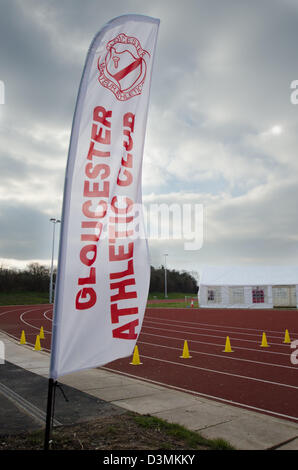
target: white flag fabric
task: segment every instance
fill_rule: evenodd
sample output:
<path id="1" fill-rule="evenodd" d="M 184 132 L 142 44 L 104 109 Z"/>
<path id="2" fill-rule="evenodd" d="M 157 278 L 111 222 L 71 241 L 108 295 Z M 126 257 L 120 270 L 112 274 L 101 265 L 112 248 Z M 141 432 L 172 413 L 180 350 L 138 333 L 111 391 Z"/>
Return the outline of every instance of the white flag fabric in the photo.
<path id="1" fill-rule="evenodd" d="M 147 242 L 143 229 L 141 184 L 143 151 L 148 110 L 151 77 L 159 24 L 160 20 L 140 15 L 125 15 L 108 22 L 94 39 L 88 53 L 79 90 L 72 128 L 65 180 L 57 279 L 52 334 L 50 377 L 56 379 L 60 376 L 84 369 L 98 367 L 119 358 L 131 355 L 140 332 L 148 295 L 150 276 L 150 263 Z"/>

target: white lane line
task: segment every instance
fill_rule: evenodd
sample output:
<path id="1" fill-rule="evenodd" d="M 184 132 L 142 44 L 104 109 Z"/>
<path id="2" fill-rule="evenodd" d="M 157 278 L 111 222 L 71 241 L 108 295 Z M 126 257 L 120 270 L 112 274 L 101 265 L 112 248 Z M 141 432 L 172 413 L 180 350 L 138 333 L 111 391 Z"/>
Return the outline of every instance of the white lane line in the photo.
<path id="1" fill-rule="evenodd" d="M 0 316 L 1 316 L 8 313 L 15 312 L 19 312 L 20 310 L 20 308 L 17 308 L 13 309 L 7 310 L 3 312 L 0 312 Z M 27 307 L 28 307 L 28 305 L 24 306 Z M 35 307 L 37 307 L 36 305 Z"/>
<path id="2" fill-rule="evenodd" d="M 201 367 L 183 363 L 176 362 L 144 355 L 141 353 L 139 357 L 161 362 L 172 365 L 185 367 L 197 370 L 201 370 L 205 372 L 223 375 L 225 375 L 242 379 L 247 380 L 268 384 L 291 389 L 298 390 L 298 386 L 290 385 L 258 378 L 252 377 L 220 371 Z"/>
<path id="3" fill-rule="evenodd" d="M 10 338 L 14 339 L 15 340 L 19 343 L 20 338 L 10 333 L 8 333 L 5 331 L 3 331 L 4 334 Z M 33 342 L 27 341 L 25 346 L 23 347 L 30 346 L 34 346 L 34 340 Z M 43 347 L 42 348 L 42 352 L 45 352 L 50 353 L 50 349 Z M 26 336 L 30 336 L 31 335 L 35 333 L 26 333 Z"/>
<path id="4" fill-rule="evenodd" d="M 29 309 L 24 312 L 20 312 L 19 319 L 20 317 L 21 322 L 32 328 L 40 330 L 40 328 L 30 324 L 23 319 L 23 315 L 30 312 L 35 312 L 41 307 L 39 306 L 32 306 L 34 307 Z M 4 312 L 3 311 L 0 315 L 14 311 L 19 312 L 20 309 L 13 309 L 15 310 L 11 310 Z M 15 339 L 20 339 L 15 336 L 15 335 L 8 333 L 4 330 L 3 331 L 10 336 Z"/>
<path id="5" fill-rule="evenodd" d="M 149 379 L 141 377 L 136 375 L 118 371 L 108 367 L 101 367 L 101 369 L 107 370 L 120 375 L 124 375 L 130 377 L 143 381 L 179 391 L 205 398 L 214 400 L 222 402 L 229 404 L 233 406 L 238 406 L 242 408 L 253 410 L 258 412 L 265 413 L 283 418 L 291 419 L 297 421 L 298 421 L 298 418 L 293 416 L 268 410 L 237 402 L 219 397 L 212 395 L 194 391 L 180 387 Z"/>
<path id="6" fill-rule="evenodd" d="M 200 322 L 196 322 L 181 320 L 174 320 L 167 318 L 156 318 L 152 317 L 146 318 L 146 316 L 145 315 L 144 320 L 145 321 L 149 321 L 153 322 L 153 321 L 158 323 L 162 321 L 163 322 L 169 322 L 165 324 L 168 324 L 179 323 L 190 325 L 191 327 L 194 325 L 202 325 L 207 327 L 223 329 L 224 328 L 239 330 L 252 331 L 257 332 L 259 333 L 264 331 L 264 329 L 259 329 L 244 327 L 240 327 L 225 325 L 212 324 Z M 282 335 L 284 335 L 284 331 L 269 330 L 265 329 L 269 333 L 276 333 Z M 295 335 L 298 335 L 298 332 L 291 332 Z"/>
<path id="7" fill-rule="evenodd" d="M 28 313 L 32 311 L 30 310 L 21 313 L 20 318 L 23 323 L 30 327 L 34 329 L 40 330 L 40 327 L 33 325 L 25 320 L 24 321 L 23 315 L 27 314 Z M 51 321 L 53 320 L 46 317 L 48 316 L 44 315 L 48 312 L 51 312 L 51 310 L 45 310 L 47 311 L 43 312 L 43 316 L 48 320 Z M 44 329 L 44 333 L 46 333 L 51 334 L 52 332 L 53 331 L 49 330 Z"/>
<path id="8" fill-rule="evenodd" d="M 262 350 L 243 347 L 237 346 L 237 350 L 242 350 L 256 352 L 264 354 L 272 354 L 286 356 L 288 357 L 290 355 L 287 353 L 285 353 L 273 351 L 269 351 L 268 348 L 262 348 Z M 163 338 L 167 339 L 183 341 L 183 339 L 181 338 L 174 337 L 149 333 L 142 331 L 141 333 L 142 335 L 146 335 Z M 191 339 L 190 342 L 195 343 L 214 346 L 219 347 L 224 347 L 224 344 L 205 342 Z"/>
<path id="9" fill-rule="evenodd" d="M 213 327 L 206 328 L 202 327 L 198 327 L 187 325 L 182 324 L 180 325 L 174 325 L 170 323 L 166 323 L 164 322 L 162 323 L 150 320 L 145 320 L 144 318 L 144 322 L 147 326 L 147 323 L 153 323 L 153 325 L 170 326 L 180 326 L 184 328 L 188 328 L 192 330 L 206 331 L 210 331 L 209 332 L 213 330 L 217 333 L 225 332 L 226 333 L 231 333 L 231 329 L 221 328 L 215 331 Z M 259 335 L 262 335 L 263 330 L 259 330 L 258 333 L 247 333 L 236 331 L 232 333 L 239 335 L 251 336 L 255 337 Z M 271 334 L 267 334 L 267 338 L 271 338 L 283 340 L 281 339 L 285 336 L 280 333 L 280 336 L 276 336 Z M 280 344 L 284 346 L 285 345 L 281 342 L 282 343 L 274 343 L 276 344 Z M 252 340 L 245 340 L 244 338 L 244 341 L 254 341 Z M 267 329 L 266 332 L 268 333 Z M 243 340 L 242 337 L 241 340 Z"/>
<path id="10" fill-rule="evenodd" d="M 16 308 L 4 311 L 5 312 L 0 312 L 0 316 L 11 313 L 11 312 L 15 312 L 19 313 L 19 317 L 22 324 L 23 323 L 31 328 L 36 330 L 40 330 L 40 327 L 37 327 L 26 321 L 23 317 L 26 314 L 30 312 L 35 312 L 41 309 L 44 305 L 49 305 L 47 304 L 40 304 L 36 305 L 32 305 L 29 309 L 21 312 L 22 307 L 28 307 L 28 305 L 20 306 L 21 308 Z M 20 340 L 18 339 L 20 338 L 15 335 L 4 330 L 1 330 L 10 337 L 16 340 Z M 48 333 L 50 334 L 53 332 L 44 329 L 44 333 Z M 26 333 L 27 336 L 33 335 L 35 333 Z M 43 350 L 48 352 L 51 351 L 45 348 L 42 348 Z M 49 313 L 51 309 L 44 311 Z M 33 344 L 29 342 L 30 345 Z"/>
<path id="11" fill-rule="evenodd" d="M 54 320 L 52 318 L 48 318 L 50 317 L 46 314 L 51 313 L 53 313 L 53 310 L 51 309 L 47 310 L 43 313 L 43 314 L 46 319 L 47 320 L 51 322 Z"/>
<path id="12" fill-rule="evenodd" d="M 32 312 L 32 310 L 28 310 L 26 311 L 21 313 L 20 318 L 21 322 L 25 324 L 31 328 L 35 329 L 39 331 L 40 331 L 40 327 L 38 327 L 34 325 L 33 325 L 25 320 L 23 319 L 24 315 L 30 312 Z"/>
<path id="13" fill-rule="evenodd" d="M 240 358 L 229 356 L 231 355 L 225 355 L 204 352 L 191 349 L 188 351 L 192 354 L 198 354 L 210 356 L 230 360 L 234 360 L 242 362 L 248 362 L 253 364 L 257 364 L 267 366 L 277 367 L 296 370 L 297 372 L 297 367 L 290 366 L 277 364 L 258 361 Z M 147 342 L 138 340 L 138 344 L 144 344 L 152 346 L 182 351 L 182 348 L 180 348 L 169 346 L 152 343 Z"/>
<path id="14" fill-rule="evenodd" d="M 189 332 L 185 332 L 180 330 L 171 330 L 163 328 L 157 327 L 153 327 L 144 325 L 143 328 L 150 329 L 152 329 L 160 331 L 164 331 L 183 334 L 187 335 L 198 336 L 203 336 L 212 338 L 216 338 L 225 339 L 225 336 L 212 335 L 196 333 Z M 243 341 L 252 343 L 256 344 L 256 341 L 240 339 L 241 338 L 236 338 L 232 336 L 230 336 L 230 340 L 237 341 Z M 257 351 L 259 350 L 237 346 L 238 349 L 240 349 Z M 284 355 L 289 355 L 286 353 L 269 351 L 265 351 L 268 352 Z M 211 344 L 216 345 L 216 344 L 213 343 L 208 343 L 196 340 L 190 340 L 193 341 L 198 342 L 204 344 Z M 276 346 L 281 344 L 273 342 L 270 342 L 269 345 Z M 281 345 L 286 346 L 289 348 L 289 344 L 283 344 Z M 156 336 L 167 337 L 167 336 L 158 335 L 154 335 Z M 169 337 L 169 338 L 174 339 L 180 339 L 181 341 L 181 338 L 173 338 Z M 261 336 L 259 341 L 261 345 L 261 342 L 262 338 L 261 339 Z M 221 344 L 217 344 L 217 345 L 217 346 L 221 346 Z M 151 333 L 147 333 L 145 334 L 149 334 Z M 142 332 L 144 333 L 143 329 Z"/>

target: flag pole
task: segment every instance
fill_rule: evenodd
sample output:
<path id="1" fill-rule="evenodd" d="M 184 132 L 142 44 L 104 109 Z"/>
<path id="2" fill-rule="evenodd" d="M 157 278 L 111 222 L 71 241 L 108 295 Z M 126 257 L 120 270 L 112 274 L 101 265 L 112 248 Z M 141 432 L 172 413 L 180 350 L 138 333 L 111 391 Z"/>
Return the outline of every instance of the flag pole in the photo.
<path id="1" fill-rule="evenodd" d="M 45 431 L 44 446 L 44 450 L 47 451 L 49 450 L 49 446 L 51 429 L 51 424 L 53 412 L 53 392 L 57 382 L 52 378 L 49 378 L 48 385 L 47 409 L 46 414 L 46 426 Z"/>

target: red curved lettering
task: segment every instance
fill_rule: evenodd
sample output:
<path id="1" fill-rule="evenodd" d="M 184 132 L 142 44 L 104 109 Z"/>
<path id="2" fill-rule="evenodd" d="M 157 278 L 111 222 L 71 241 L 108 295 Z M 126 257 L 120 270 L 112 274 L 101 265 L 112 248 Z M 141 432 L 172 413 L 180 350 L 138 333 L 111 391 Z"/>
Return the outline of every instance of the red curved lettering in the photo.
<path id="1" fill-rule="evenodd" d="M 130 198 L 126 197 L 125 198 L 121 198 L 121 201 L 125 200 L 126 206 L 127 207 L 121 208 L 117 207 L 118 199 L 117 195 L 112 198 L 111 205 L 111 207 L 113 211 L 117 214 L 125 214 L 129 212 L 133 207 L 133 202 Z"/>
<path id="2" fill-rule="evenodd" d="M 83 247 L 82 248 L 80 252 L 80 258 L 81 262 L 87 266 L 91 266 L 94 262 L 96 258 L 97 254 L 97 245 L 93 244 L 94 245 L 87 245 Z M 91 259 L 86 255 L 89 253 L 93 253 L 93 257 Z"/>
<path id="3" fill-rule="evenodd" d="M 89 309 L 95 305 L 97 298 L 96 292 L 95 292 L 93 288 L 89 287 L 81 289 L 77 294 L 76 297 L 75 305 L 76 303 L 76 309 L 81 310 Z M 85 298 L 89 297 L 86 302 L 81 302 L 81 299 L 87 299 Z"/>
<path id="4" fill-rule="evenodd" d="M 89 218 L 101 218 L 105 216 L 107 211 L 107 203 L 104 201 L 100 201 L 98 202 L 98 206 L 102 206 L 102 212 L 95 212 L 90 210 L 90 206 L 92 206 L 92 201 L 88 200 L 83 204 L 82 211 L 85 216 Z"/>

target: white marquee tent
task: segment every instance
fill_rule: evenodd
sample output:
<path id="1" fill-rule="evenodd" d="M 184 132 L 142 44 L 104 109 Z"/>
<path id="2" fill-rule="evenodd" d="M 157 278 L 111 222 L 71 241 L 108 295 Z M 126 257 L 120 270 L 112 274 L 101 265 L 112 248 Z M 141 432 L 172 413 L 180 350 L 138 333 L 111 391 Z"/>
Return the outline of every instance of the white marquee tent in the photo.
<path id="1" fill-rule="evenodd" d="M 298 307 L 298 267 L 293 266 L 206 266 L 200 271 L 199 294 L 199 304 L 201 307 L 224 308 L 262 308 L 285 307 Z"/>

